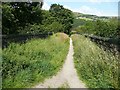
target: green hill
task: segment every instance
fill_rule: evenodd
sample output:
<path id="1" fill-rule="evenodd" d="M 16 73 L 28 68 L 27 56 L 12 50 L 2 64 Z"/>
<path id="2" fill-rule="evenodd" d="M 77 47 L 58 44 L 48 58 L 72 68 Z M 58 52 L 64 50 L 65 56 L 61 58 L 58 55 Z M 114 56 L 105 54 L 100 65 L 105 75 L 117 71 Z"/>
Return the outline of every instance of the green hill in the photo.
<path id="1" fill-rule="evenodd" d="M 100 16 L 94 15 L 86 14 L 75 12 L 73 12 L 74 15 L 76 19 L 77 19 L 81 18 L 80 19 L 93 20 L 100 19 L 107 20 L 111 18 L 111 17 L 104 16 Z"/>

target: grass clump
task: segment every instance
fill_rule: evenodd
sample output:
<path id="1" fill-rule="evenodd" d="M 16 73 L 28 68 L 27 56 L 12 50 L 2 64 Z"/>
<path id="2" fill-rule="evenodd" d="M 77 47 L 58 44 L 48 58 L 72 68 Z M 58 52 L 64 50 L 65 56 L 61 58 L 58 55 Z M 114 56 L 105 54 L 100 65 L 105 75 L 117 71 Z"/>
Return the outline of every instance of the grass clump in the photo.
<path id="1" fill-rule="evenodd" d="M 89 39 L 84 37 L 85 36 L 78 35 L 74 35 L 72 36 L 74 48 L 74 58 L 75 66 L 77 70 L 79 76 L 81 80 L 83 80 L 89 88 L 120 88 L 119 86 L 118 75 L 118 65 L 119 55 L 114 56 L 112 53 L 104 51 L 103 49 L 98 47 L 95 43 L 90 41 Z"/>
<path id="2" fill-rule="evenodd" d="M 67 82 L 65 82 L 65 83 L 61 85 L 58 89 L 61 90 L 67 90 L 67 88 L 70 88 Z"/>
<path id="3" fill-rule="evenodd" d="M 58 33 L 46 39 L 33 39 L 28 41 L 24 44 L 20 44 L 12 43 L 7 48 L 3 49 L 2 53 L 3 63 L 3 71 L 2 69 L 3 82 L 2 84 L 3 88 L 18 88 L 31 87 L 39 82 L 43 82 L 45 79 L 46 78 L 50 77 L 55 74 L 59 71 L 63 64 L 65 59 L 68 52 L 69 44 L 69 39 L 67 35 L 62 33 Z M 64 36 L 64 40 L 63 38 Z"/>

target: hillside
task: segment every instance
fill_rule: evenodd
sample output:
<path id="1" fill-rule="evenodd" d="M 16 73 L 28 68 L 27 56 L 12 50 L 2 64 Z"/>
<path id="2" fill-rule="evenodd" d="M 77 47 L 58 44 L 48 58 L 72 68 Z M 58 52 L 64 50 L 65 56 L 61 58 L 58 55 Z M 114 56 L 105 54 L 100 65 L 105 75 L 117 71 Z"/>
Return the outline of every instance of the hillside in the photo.
<path id="1" fill-rule="evenodd" d="M 76 19 L 80 18 L 81 19 L 92 20 L 101 19 L 99 20 L 103 19 L 101 20 L 107 20 L 113 17 L 101 16 L 93 15 L 80 13 L 76 12 L 73 12 L 74 15 Z"/>
<path id="2" fill-rule="evenodd" d="M 118 21 L 117 17 L 111 16 L 112 17 L 102 16 L 102 17 L 94 15 L 86 14 L 75 12 L 74 13 L 74 21 L 72 29 L 73 31 L 71 32 L 76 33 L 84 33 L 91 34 L 103 37 L 111 37 L 118 38 L 119 36 L 119 30 L 117 29 L 118 27 Z"/>

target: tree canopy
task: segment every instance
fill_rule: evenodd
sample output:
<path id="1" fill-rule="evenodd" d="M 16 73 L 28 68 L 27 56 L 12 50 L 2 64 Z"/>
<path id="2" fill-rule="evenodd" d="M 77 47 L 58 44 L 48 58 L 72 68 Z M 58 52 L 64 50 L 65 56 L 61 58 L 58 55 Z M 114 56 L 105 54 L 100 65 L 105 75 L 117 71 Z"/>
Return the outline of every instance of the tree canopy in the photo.
<path id="1" fill-rule="evenodd" d="M 62 24 L 63 26 L 63 30 L 65 33 L 70 34 L 70 29 L 72 28 L 73 22 L 73 14 L 71 10 L 65 8 L 61 5 L 57 4 L 52 4 L 49 11 L 50 11 L 51 15 L 51 16 L 55 17 L 55 21 L 56 21 Z"/>
<path id="2" fill-rule="evenodd" d="M 31 2 L 33 3 L 25 2 L 11 2 L 9 3 L 2 3 L 2 12 L 3 10 L 2 15 L 2 19 L 3 17 L 2 23 L 3 27 L 2 31 L 3 29 L 3 34 L 12 34 L 19 33 L 19 31 L 22 27 L 22 30 L 26 25 L 36 23 L 41 23 L 42 18 L 41 13 L 41 9 L 40 9 L 41 7 L 39 2 Z"/>
<path id="3" fill-rule="evenodd" d="M 3 29 L 2 27 L 3 34 L 28 34 L 28 33 L 32 34 L 39 33 L 56 32 L 64 32 L 68 34 L 70 34 L 71 29 L 73 22 L 73 16 L 72 11 L 69 10 L 65 8 L 61 5 L 57 4 L 52 4 L 49 11 L 45 10 L 42 10 L 41 8 L 43 4 L 42 4 L 38 2 L 12 2 L 8 3 L 2 3 L 2 21 L 3 21 L 2 23 Z"/>
<path id="4" fill-rule="evenodd" d="M 118 20 L 116 18 L 112 18 L 107 21 L 101 20 L 88 21 L 85 21 L 85 23 L 80 25 L 80 26 L 75 28 L 76 31 L 80 33 L 91 34 L 103 37 L 108 37 L 115 38 L 115 37 L 119 38 L 120 36 L 120 32 L 118 24 Z M 82 22 L 84 21 L 79 21 Z"/>

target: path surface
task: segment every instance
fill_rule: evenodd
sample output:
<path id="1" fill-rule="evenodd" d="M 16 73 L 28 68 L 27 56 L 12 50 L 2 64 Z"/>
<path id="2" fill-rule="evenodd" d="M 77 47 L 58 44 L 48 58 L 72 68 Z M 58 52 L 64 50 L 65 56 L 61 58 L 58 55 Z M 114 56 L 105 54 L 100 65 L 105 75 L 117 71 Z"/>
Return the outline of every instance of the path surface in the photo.
<path id="1" fill-rule="evenodd" d="M 70 37 L 70 45 L 68 54 L 64 64 L 63 67 L 60 72 L 57 72 L 59 73 L 55 76 L 54 76 L 50 79 L 45 80 L 44 83 L 38 84 L 40 85 L 35 86 L 35 88 L 58 88 L 62 86 L 60 85 L 64 85 L 62 84 L 67 83 L 69 86 L 69 88 L 86 88 L 83 82 L 82 84 L 82 81 L 80 81 L 77 75 L 76 70 L 74 66 L 73 55 L 74 54 L 72 40 Z"/>

